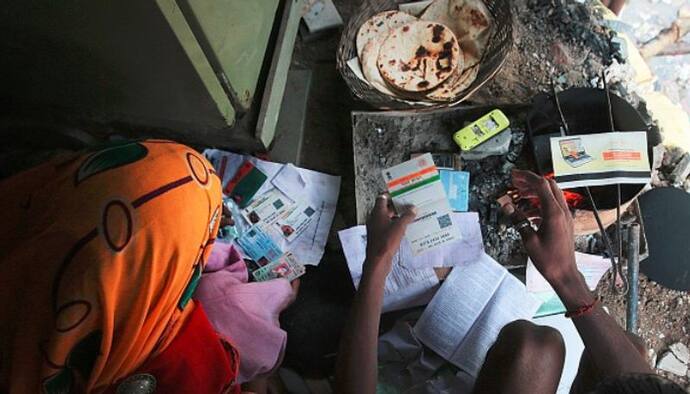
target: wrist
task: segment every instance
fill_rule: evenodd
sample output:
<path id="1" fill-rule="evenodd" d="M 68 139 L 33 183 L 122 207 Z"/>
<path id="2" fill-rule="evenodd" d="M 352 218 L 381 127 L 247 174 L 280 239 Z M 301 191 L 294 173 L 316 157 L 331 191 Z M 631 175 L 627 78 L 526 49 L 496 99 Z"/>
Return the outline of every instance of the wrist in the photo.
<path id="1" fill-rule="evenodd" d="M 595 298 L 592 294 L 580 272 L 576 270 L 576 271 L 565 274 L 553 281 L 549 281 L 561 300 L 568 310 L 574 310 L 584 305 L 588 305 L 594 302 Z"/>
<path id="2" fill-rule="evenodd" d="M 385 279 L 390 272 L 392 264 L 392 258 L 387 257 L 383 256 L 377 257 L 367 257 L 363 265 L 363 276 L 379 278 Z"/>

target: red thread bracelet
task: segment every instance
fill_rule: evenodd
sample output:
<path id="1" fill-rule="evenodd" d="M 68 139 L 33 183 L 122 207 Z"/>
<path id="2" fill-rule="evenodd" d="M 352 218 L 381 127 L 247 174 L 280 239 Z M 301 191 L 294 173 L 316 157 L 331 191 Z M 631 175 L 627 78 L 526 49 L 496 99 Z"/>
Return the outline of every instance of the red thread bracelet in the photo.
<path id="1" fill-rule="evenodd" d="M 596 299 L 590 304 L 579 307 L 575 310 L 566 312 L 565 315 L 566 318 L 573 318 L 580 317 L 589 313 L 592 311 L 597 303 Z"/>

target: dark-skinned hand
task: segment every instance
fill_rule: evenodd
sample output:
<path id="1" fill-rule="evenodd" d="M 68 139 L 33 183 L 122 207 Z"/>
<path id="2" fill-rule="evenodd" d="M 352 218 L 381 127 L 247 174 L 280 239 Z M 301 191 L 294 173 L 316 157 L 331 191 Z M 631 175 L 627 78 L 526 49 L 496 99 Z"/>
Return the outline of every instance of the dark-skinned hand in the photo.
<path id="1" fill-rule="evenodd" d="M 400 216 L 397 215 L 387 194 L 383 194 L 377 197 L 375 205 L 371 213 L 367 223 L 367 249 L 366 251 L 367 259 L 364 266 L 365 271 L 378 267 L 383 267 L 386 274 L 390 272 L 393 257 L 398 249 L 407 227 L 415 218 L 416 212 L 414 207 L 408 207 L 402 212 Z"/>

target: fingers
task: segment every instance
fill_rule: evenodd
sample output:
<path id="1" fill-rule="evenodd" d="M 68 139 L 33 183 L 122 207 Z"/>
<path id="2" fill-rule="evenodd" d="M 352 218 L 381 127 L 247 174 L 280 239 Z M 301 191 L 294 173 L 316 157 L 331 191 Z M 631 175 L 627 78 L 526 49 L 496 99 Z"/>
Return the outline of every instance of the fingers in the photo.
<path id="1" fill-rule="evenodd" d="M 560 207 L 565 213 L 569 213 L 569 209 L 562 190 L 561 190 L 557 184 L 554 179 L 549 179 L 548 181 L 552 192 L 556 200 Z"/>
<path id="2" fill-rule="evenodd" d="M 537 196 L 539 198 L 544 215 L 542 216 L 551 216 L 559 213 L 560 207 L 551 189 L 550 183 L 543 177 L 529 171 L 513 170 L 513 185 L 519 189 L 529 192 L 534 192 Z"/>
<path id="3" fill-rule="evenodd" d="M 416 207 L 412 206 L 409 206 L 404 209 L 404 211 L 397 221 L 400 225 L 406 226 L 412 222 L 413 222 L 416 217 L 417 211 L 416 212 Z"/>
<path id="4" fill-rule="evenodd" d="M 402 236 L 406 230 L 407 226 L 415 220 L 417 212 L 415 206 L 407 206 L 403 211 L 399 218 L 396 219 L 393 224 L 393 230 L 398 235 Z"/>
<path id="5" fill-rule="evenodd" d="M 232 217 L 232 213 L 228 207 L 223 204 L 222 205 L 222 212 L 220 225 L 221 227 L 230 226 L 234 226 L 234 221 Z"/>
<path id="6" fill-rule="evenodd" d="M 518 209 L 514 209 L 511 219 L 514 225 L 519 227 L 518 230 L 528 251 L 532 250 L 537 245 L 538 241 L 538 236 L 534 229 L 533 229 L 531 225 L 527 226 L 517 226 L 528 220 L 526 216 L 523 212 Z"/>

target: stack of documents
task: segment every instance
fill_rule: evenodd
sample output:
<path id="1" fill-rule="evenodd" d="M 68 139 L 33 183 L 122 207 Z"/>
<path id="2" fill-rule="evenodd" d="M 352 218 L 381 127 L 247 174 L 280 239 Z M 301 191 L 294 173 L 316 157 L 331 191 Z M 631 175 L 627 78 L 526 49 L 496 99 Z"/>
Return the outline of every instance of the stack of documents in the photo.
<path id="1" fill-rule="evenodd" d="M 233 220 L 246 222 L 246 230 L 234 240 L 245 256 L 254 262 L 252 273 L 256 280 L 267 280 L 279 277 L 293 279 L 305 273 L 304 265 L 317 265 L 321 260 L 334 215 L 340 184 L 340 178 L 296 167 L 290 164 L 272 163 L 249 156 L 214 149 L 203 152 L 214 166 L 223 184 L 225 193 L 231 195 L 241 209 Z"/>

